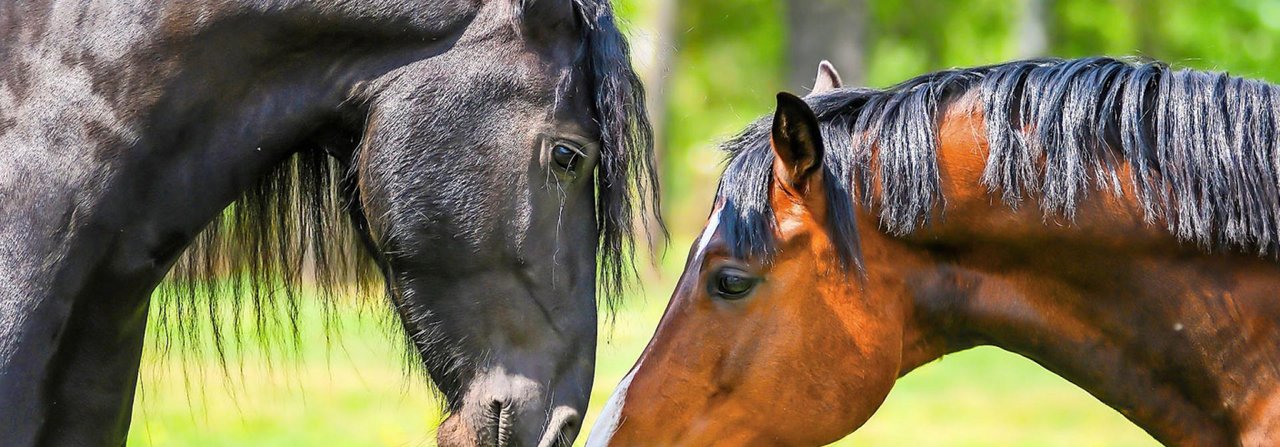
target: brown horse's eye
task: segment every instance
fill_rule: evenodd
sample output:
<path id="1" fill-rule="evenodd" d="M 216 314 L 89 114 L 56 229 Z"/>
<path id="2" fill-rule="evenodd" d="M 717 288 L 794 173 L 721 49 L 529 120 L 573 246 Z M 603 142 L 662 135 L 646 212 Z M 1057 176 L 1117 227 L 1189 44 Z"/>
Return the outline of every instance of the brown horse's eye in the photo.
<path id="1" fill-rule="evenodd" d="M 584 156 L 581 151 L 565 143 L 556 143 L 552 149 L 552 159 L 558 167 L 566 171 L 573 171 L 578 163 L 578 160 Z"/>
<path id="2" fill-rule="evenodd" d="M 722 298 L 731 300 L 744 298 L 751 291 L 758 281 L 756 278 L 750 276 L 744 272 L 734 269 L 725 269 L 716 274 L 714 285 L 714 292 Z"/>

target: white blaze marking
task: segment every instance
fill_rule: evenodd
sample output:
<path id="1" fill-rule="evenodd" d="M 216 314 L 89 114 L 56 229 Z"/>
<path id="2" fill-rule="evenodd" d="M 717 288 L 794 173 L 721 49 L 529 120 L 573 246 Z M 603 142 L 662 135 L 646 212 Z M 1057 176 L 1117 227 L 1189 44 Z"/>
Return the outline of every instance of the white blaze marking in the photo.
<path id="1" fill-rule="evenodd" d="M 710 218 L 706 226 L 697 243 L 696 257 L 701 257 L 718 229 L 720 221 L 720 215 L 722 208 L 716 208 Z"/>
<path id="2" fill-rule="evenodd" d="M 604 447 L 608 445 L 621 423 L 621 416 L 629 388 L 635 374 L 640 368 L 645 354 L 641 354 L 641 358 L 627 375 L 622 380 L 615 389 L 602 412 L 589 433 L 586 443 L 586 447 Z M 696 243 L 695 259 L 700 259 L 718 229 L 720 221 L 720 213 L 722 208 L 716 208 L 710 218 L 704 230 Z"/>
<path id="3" fill-rule="evenodd" d="M 610 398 L 600 416 L 589 433 L 586 443 L 586 447 L 604 447 L 608 445 L 621 422 L 621 413 L 631 381 L 641 364 L 637 364 L 619 384 Z"/>

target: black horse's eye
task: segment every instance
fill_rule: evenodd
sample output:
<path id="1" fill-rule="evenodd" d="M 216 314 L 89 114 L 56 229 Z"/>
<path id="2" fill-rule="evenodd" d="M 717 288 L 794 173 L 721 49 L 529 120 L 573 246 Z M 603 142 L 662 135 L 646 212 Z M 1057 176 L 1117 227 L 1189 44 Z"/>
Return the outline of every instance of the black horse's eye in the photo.
<path id="1" fill-rule="evenodd" d="M 737 299 L 744 298 L 752 289 L 758 281 L 756 278 L 752 277 L 741 271 L 730 269 L 725 269 L 716 274 L 714 285 L 715 293 L 725 299 Z"/>
<path id="2" fill-rule="evenodd" d="M 579 150 L 564 143 L 556 143 L 552 149 L 552 158 L 556 165 L 562 169 L 568 171 L 573 171 L 577 165 L 578 161 L 583 155 Z"/>

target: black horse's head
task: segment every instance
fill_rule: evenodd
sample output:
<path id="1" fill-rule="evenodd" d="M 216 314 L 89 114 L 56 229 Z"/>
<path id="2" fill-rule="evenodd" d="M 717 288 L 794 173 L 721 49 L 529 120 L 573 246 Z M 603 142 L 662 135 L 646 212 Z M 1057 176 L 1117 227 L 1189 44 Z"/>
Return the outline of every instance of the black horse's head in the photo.
<path id="1" fill-rule="evenodd" d="M 651 135 L 644 113 L 642 89 L 630 66 L 627 45 L 615 26 L 608 2 L 543 0 L 492 2 L 483 7 L 448 51 L 403 67 L 363 86 L 368 111 L 362 142 L 351 158 L 360 213 L 381 265 L 398 312 L 433 381 L 445 395 L 451 415 L 438 431 L 441 445 L 567 445 L 577 433 L 592 387 L 597 320 L 596 307 L 597 276 L 606 292 L 616 292 L 629 253 L 633 198 L 652 194 Z"/>

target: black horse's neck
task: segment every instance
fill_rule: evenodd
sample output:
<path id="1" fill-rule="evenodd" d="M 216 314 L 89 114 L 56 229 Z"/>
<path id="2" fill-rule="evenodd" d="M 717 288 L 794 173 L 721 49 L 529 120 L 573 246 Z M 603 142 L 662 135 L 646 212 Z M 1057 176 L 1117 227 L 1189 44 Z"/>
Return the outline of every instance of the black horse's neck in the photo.
<path id="1" fill-rule="evenodd" d="M 1225 256 L 1168 257 L 1157 253 L 1102 253 L 1078 247 L 1063 247 L 1055 268 L 1020 255 L 1017 249 L 995 247 L 967 252 L 936 268 L 923 270 L 909 281 L 917 284 L 902 374 L 943 355 L 979 345 L 994 345 L 1022 355 L 1075 383 L 1168 445 L 1266 445 L 1275 430 L 1276 397 L 1280 395 L 1280 359 L 1275 348 L 1280 339 L 1272 323 L 1280 316 L 1271 291 L 1280 286 L 1280 270 L 1268 260 Z M 1073 272 L 1060 265 L 1087 266 Z M 1265 347 L 1255 341 L 1271 340 Z"/>
<path id="2" fill-rule="evenodd" d="M 0 430 L 7 445 L 121 445 L 126 435 L 141 352 L 149 295 L 182 250 L 202 228 L 241 193 L 316 136 L 332 134 L 336 125 L 358 133 L 362 113 L 353 93 L 360 82 L 449 49 L 475 14 L 469 1 L 396 7 L 369 2 L 283 2 L 279 5 L 220 2 L 96 10 L 94 5 L 78 14 L 56 13 L 30 5 L 0 8 L 3 61 L 0 70 L 0 142 L 8 152 L 0 166 L 0 316 Z"/>

